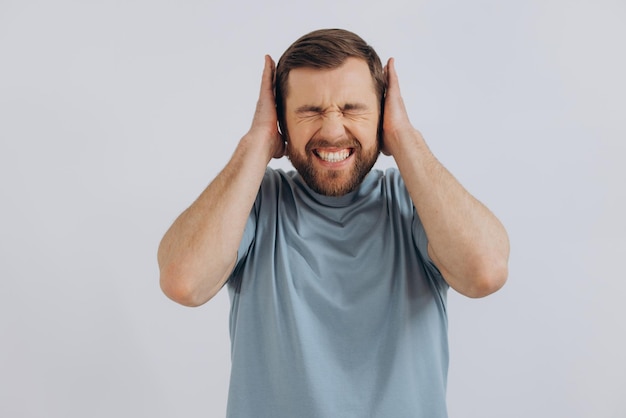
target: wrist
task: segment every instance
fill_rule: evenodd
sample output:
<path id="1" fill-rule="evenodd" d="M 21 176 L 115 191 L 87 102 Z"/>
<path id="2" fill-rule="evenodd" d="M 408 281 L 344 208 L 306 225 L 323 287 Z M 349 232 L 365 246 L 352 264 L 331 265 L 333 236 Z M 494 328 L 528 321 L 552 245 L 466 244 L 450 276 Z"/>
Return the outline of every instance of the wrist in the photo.
<path id="1" fill-rule="evenodd" d="M 283 155 L 284 147 L 284 141 L 276 126 L 272 128 L 266 129 L 262 127 L 253 127 L 246 133 L 242 139 L 242 141 L 249 143 L 251 148 L 265 156 L 268 155 L 268 161 L 274 158 L 278 158 Z"/>
<path id="2" fill-rule="evenodd" d="M 266 135 L 260 135 L 256 132 L 250 131 L 242 137 L 238 146 L 241 153 L 245 155 L 247 160 L 251 159 L 267 165 L 273 157 L 275 151 L 272 143 L 268 140 Z"/>
<path id="3" fill-rule="evenodd" d="M 416 146 L 425 145 L 425 142 L 420 132 L 410 125 L 386 131 L 384 131 L 383 142 L 383 149 L 390 155 L 395 156 L 407 151 L 407 147 L 412 148 Z"/>

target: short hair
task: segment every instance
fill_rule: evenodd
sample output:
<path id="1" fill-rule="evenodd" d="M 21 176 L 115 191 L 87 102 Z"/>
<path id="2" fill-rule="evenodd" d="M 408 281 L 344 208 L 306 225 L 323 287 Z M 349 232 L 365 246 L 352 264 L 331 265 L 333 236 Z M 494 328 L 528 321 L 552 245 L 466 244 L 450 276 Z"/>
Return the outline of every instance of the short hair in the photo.
<path id="1" fill-rule="evenodd" d="M 343 29 L 321 29 L 309 33 L 301 37 L 288 47 L 279 60 L 276 70 L 276 82 L 275 80 L 277 114 L 283 133 L 286 133 L 285 113 L 285 103 L 288 92 L 288 75 L 292 69 L 301 68 L 332 69 L 340 67 L 348 58 L 353 57 L 363 59 L 368 65 L 374 84 L 375 91 L 382 110 L 386 85 L 386 81 L 381 61 L 375 50 L 356 34 Z"/>

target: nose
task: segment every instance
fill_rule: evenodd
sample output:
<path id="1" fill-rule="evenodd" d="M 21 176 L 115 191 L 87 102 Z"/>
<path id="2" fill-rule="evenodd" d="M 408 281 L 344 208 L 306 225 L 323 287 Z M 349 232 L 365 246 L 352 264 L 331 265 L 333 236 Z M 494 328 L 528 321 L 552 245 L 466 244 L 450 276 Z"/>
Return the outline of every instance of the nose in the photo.
<path id="1" fill-rule="evenodd" d="M 341 112 L 339 111 L 331 111 L 327 112 L 323 115 L 321 127 L 319 131 L 320 136 L 329 140 L 340 138 L 345 136 L 346 130 L 344 123 L 345 121 Z"/>

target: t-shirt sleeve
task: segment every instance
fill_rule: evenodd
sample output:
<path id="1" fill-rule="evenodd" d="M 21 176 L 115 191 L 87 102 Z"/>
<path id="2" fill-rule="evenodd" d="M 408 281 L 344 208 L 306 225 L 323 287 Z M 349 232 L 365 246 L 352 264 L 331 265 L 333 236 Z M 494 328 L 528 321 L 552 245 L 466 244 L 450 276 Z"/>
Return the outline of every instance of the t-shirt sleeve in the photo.
<path id="1" fill-rule="evenodd" d="M 244 229 L 243 235 L 238 248 L 236 261 L 233 269 L 227 281 L 228 283 L 233 284 L 233 277 L 237 276 L 239 271 L 245 262 L 255 239 L 258 216 L 259 195 L 257 198 L 248 216 Z"/>
<path id="2" fill-rule="evenodd" d="M 442 300 L 449 286 L 438 269 L 433 261 L 428 254 L 428 238 L 418 212 L 405 184 L 400 172 L 397 168 L 388 168 L 385 173 L 387 185 L 393 200 L 390 206 L 395 207 L 404 227 L 409 228 L 413 245 L 421 262 L 421 266 L 426 277 L 440 295 Z"/>
<path id="3" fill-rule="evenodd" d="M 253 242 L 255 237 L 256 225 L 257 221 L 256 210 L 256 203 L 254 208 L 253 207 L 248 217 L 244 231 L 237 253 L 237 259 L 233 273 L 237 271 L 237 270 L 247 257 L 250 248 Z"/>
<path id="4" fill-rule="evenodd" d="M 429 272 L 437 277 L 438 279 L 443 281 L 443 278 L 439 270 L 428 254 L 428 239 L 423 225 L 415 207 L 413 209 L 414 213 L 413 226 L 413 235 L 415 244 L 426 267 Z"/>
<path id="5" fill-rule="evenodd" d="M 259 217 L 260 209 L 263 198 L 263 190 L 268 188 L 268 185 L 272 183 L 272 171 L 268 168 L 265 174 L 254 204 L 248 217 L 237 253 L 237 259 L 229 280 L 234 276 L 236 276 L 238 271 L 245 262 L 251 247 L 253 246 L 256 236 L 257 224 Z"/>
<path id="6" fill-rule="evenodd" d="M 428 254 L 428 238 L 424 227 L 414 204 L 398 169 L 392 169 L 387 172 L 387 175 L 393 178 L 393 182 L 396 183 L 397 197 L 399 204 L 402 208 L 403 213 L 407 214 L 410 212 L 412 217 L 411 222 L 413 241 L 416 248 L 423 263 L 426 273 L 431 281 L 441 290 L 447 289 L 448 285 L 438 268 Z"/>

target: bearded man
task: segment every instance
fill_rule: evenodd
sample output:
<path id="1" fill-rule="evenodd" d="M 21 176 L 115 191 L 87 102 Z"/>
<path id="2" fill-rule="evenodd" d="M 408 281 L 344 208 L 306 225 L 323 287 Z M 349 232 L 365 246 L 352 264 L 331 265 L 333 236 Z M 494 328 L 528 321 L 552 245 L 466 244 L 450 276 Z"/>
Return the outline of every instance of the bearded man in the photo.
<path id="1" fill-rule="evenodd" d="M 419 131 L 411 125 L 401 94 L 393 58 L 384 67 L 374 49 L 356 34 L 340 29 L 322 29 L 303 36 L 287 49 L 277 65 L 266 55 L 258 103 L 250 130 L 240 141 L 230 161 L 190 207 L 181 214 L 162 239 L 158 255 L 162 289 L 168 297 L 186 306 L 198 306 L 208 301 L 225 285 L 231 300 L 230 328 L 232 364 L 227 416 L 233 418 L 329 417 L 438 418 L 447 416 L 445 395 L 448 365 L 446 298 L 448 287 L 471 298 L 483 297 L 499 289 L 507 279 L 509 247 L 506 231 L 494 215 L 463 188 L 432 154 Z M 267 167 L 270 160 L 287 155 L 296 170 L 287 172 Z M 397 167 L 382 171 L 372 168 L 381 152 L 394 157 Z"/>

